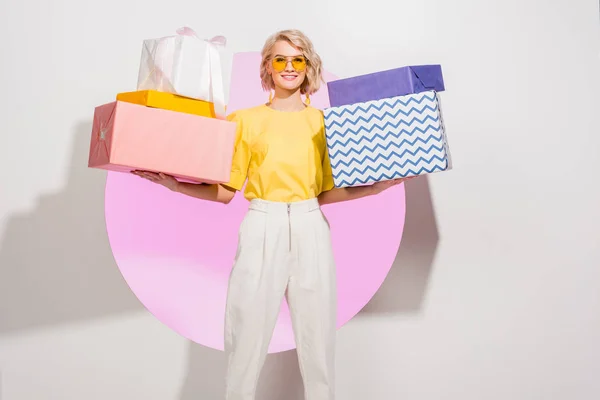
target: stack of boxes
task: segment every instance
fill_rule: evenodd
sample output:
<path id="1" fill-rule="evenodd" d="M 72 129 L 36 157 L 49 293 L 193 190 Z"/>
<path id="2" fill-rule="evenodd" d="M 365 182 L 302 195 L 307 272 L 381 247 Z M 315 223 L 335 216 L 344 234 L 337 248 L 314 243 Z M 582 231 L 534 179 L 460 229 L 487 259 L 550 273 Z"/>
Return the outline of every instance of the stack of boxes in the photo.
<path id="1" fill-rule="evenodd" d="M 226 44 L 223 37 L 217 37 L 211 40 L 200 39 L 188 27 L 177 30 L 177 35 L 144 41 L 136 91 L 117 94 L 116 101 L 96 107 L 94 117 L 88 167 L 127 172 L 134 170 L 142 170 L 166 173 L 184 181 L 212 183 L 221 183 L 229 181 L 235 139 L 236 123 L 224 121 L 225 105 L 222 68 L 218 46 Z"/>
<path id="2" fill-rule="evenodd" d="M 377 182 L 449 170 L 451 163 L 437 92 L 445 89 L 440 65 L 423 65 L 405 67 L 329 82 L 328 87 L 331 108 L 324 109 L 326 138 L 335 187 L 345 187 L 367 185 Z"/>
<path id="3" fill-rule="evenodd" d="M 136 91 L 117 94 L 116 101 L 96 107 L 95 111 L 88 166 L 116 171 L 142 170 L 166 173 L 184 181 L 213 183 L 229 182 L 234 147 L 236 124 L 224 120 L 225 110 L 224 81 L 219 46 L 225 46 L 225 39 L 221 37 L 205 40 L 198 38 L 190 28 L 180 28 L 176 35 L 144 41 Z M 346 187 L 368 185 L 376 182 L 449 170 L 452 166 L 437 92 L 445 90 L 441 67 L 437 64 L 404 67 L 330 82 L 327 85 L 331 107 L 324 110 L 326 138 L 335 187 Z"/>

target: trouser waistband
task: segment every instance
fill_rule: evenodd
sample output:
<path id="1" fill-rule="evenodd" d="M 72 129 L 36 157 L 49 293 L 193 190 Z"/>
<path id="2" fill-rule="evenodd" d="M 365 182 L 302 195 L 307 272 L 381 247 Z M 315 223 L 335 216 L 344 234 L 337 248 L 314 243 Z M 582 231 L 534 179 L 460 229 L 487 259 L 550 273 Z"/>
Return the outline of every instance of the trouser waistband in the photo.
<path id="1" fill-rule="evenodd" d="M 260 199 L 253 199 L 250 203 L 249 209 L 269 213 L 279 213 L 300 214 L 318 210 L 320 207 L 317 197 L 311 199 L 289 203 L 268 201 Z"/>

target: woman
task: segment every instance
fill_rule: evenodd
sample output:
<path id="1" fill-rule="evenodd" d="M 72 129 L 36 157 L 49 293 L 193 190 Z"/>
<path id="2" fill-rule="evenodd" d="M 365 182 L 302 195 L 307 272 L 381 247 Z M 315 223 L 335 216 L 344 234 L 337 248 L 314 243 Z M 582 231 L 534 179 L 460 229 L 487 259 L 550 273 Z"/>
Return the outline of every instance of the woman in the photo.
<path id="1" fill-rule="evenodd" d="M 366 187 L 334 188 L 331 169 L 325 139 L 323 113 L 303 102 L 301 95 L 308 97 L 319 89 L 321 82 L 321 61 L 311 42 L 303 33 L 296 30 L 285 30 L 268 37 L 262 51 L 261 76 L 263 88 L 271 93 L 268 103 L 233 113 L 228 119 L 237 123 L 237 134 L 230 183 L 213 185 L 182 183 L 167 175 L 136 171 L 135 174 L 180 193 L 205 200 L 229 203 L 247 180 L 244 196 L 250 201 L 249 210 L 240 227 L 237 253 L 229 281 L 225 321 L 225 349 L 229 356 L 226 391 L 226 400 L 252 400 L 284 294 L 288 301 L 307 400 L 334 400 L 334 347 L 336 327 L 336 302 L 335 269 L 328 223 L 318 206 L 373 195 L 402 182 L 402 180 L 381 182 Z"/>

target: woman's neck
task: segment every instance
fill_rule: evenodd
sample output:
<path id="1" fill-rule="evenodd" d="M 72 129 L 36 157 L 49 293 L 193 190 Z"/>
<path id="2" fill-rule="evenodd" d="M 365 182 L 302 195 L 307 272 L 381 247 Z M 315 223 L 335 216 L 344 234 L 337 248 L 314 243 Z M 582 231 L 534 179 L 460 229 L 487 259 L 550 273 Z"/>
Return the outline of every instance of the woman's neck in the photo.
<path id="1" fill-rule="evenodd" d="M 275 93 L 271 102 L 269 105 L 272 108 L 279 111 L 289 112 L 293 112 L 302 110 L 306 107 L 302 100 L 301 95 L 299 90 L 293 92 L 289 92 L 276 88 Z"/>

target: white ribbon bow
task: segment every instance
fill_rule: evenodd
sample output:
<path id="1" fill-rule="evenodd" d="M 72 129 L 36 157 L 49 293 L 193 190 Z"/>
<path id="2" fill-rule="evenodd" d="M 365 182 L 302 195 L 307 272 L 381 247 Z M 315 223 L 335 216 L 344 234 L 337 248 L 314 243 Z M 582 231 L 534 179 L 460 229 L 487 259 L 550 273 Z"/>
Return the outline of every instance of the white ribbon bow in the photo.
<path id="1" fill-rule="evenodd" d="M 177 28 L 176 33 L 183 36 L 190 36 L 195 37 L 200 40 L 207 42 L 208 56 L 208 61 L 209 74 L 201 84 L 210 95 L 210 99 L 213 103 L 216 116 L 223 119 L 225 115 L 225 96 L 224 92 L 222 70 L 220 56 L 217 45 L 225 47 L 227 41 L 224 36 L 216 36 L 209 40 L 200 38 L 194 30 L 188 27 Z"/>

